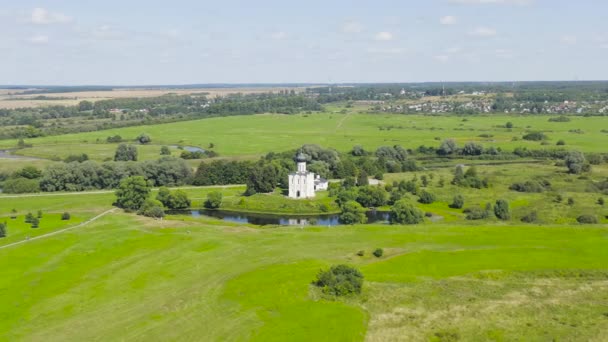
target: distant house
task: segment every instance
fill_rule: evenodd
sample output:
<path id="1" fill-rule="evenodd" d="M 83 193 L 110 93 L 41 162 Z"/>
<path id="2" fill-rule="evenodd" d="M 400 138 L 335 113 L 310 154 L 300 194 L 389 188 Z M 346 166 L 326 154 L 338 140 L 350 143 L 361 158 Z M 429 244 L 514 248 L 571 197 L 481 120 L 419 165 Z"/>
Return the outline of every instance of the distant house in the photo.
<path id="1" fill-rule="evenodd" d="M 306 166 L 306 156 L 301 152 L 296 156 L 297 170 L 289 174 L 288 179 L 289 188 L 288 197 L 296 199 L 307 198 L 311 198 L 315 197 L 315 191 L 328 190 L 328 181 L 318 175 L 316 175 L 312 172 L 307 171 Z"/>

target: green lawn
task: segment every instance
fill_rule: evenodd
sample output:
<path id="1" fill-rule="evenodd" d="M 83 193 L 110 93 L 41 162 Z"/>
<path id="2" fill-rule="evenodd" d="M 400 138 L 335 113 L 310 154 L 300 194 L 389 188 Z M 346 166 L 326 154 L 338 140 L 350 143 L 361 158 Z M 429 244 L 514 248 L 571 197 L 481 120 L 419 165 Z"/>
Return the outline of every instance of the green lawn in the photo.
<path id="1" fill-rule="evenodd" d="M 603 117 L 572 117 L 572 122 L 548 122 L 549 116 L 522 116 L 497 114 L 465 117 L 382 114 L 360 114 L 321 113 L 292 115 L 270 114 L 214 118 L 158 125 L 132 127 L 85 133 L 46 137 L 26 140 L 35 147 L 19 151 L 20 154 L 48 158 L 55 156 L 62 158 L 70 154 L 86 152 L 92 159 L 101 160 L 113 157 L 117 144 L 105 144 L 107 136 L 118 134 L 127 139 L 133 139 L 142 132 L 150 134 L 154 145 L 139 146 L 141 159 L 157 159 L 161 145 L 188 145 L 205 147 L 212 143 L 216 144 L 215 150 L 224 156 L 248 156 L 294 149 L 303 144 L 314 143 L 348 152 L 357 143 L 370 150 L 385 145 L 400 144 L 407 148 L 415 148 L 421 145 L 438 146 L 441 139 L 454 138 L 460 145 L 473 140 L 488 146 L 497 146 L 510 151 L 519 146 L 534 149 L 553 147 L 560 138 L 566 142 L 566 148 L 590 152 L 606 152 L 604 146 L 608 145 L 608 134 L 602 133 L 601 129 L 608 129 L 608 120 Z M 549 136 L 549 146 L 543 146 L 538 142 L 522 141 L 521 137 L 529 130 L 542 130 Z M 17 142 L 13 140 L 0 141 L 0 148 L 15 147 Z M 504 124 L 509 121 L 515 125 L 513 129 L 504 129 Z M 583 133 L 570 133 L 579 128 Z M 492 137 L 480 137 L 487 133 Z"/>

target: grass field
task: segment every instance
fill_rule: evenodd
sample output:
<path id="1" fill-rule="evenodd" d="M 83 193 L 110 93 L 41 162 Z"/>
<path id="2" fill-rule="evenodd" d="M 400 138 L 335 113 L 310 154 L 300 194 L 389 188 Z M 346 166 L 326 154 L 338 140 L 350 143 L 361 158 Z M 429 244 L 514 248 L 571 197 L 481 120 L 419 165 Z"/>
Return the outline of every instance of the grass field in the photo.
<path id="1" fill-rule="evenodd" d="M 294 149 L 306 143 L 313 143 L 343 151 L 349 151 L 355 144 L 371 150 L 380 146 L 399 144 L 407 148 L 415 148 L 420 145 L 438 146 L 443 139 L 453 138 L 461 145 L 470 141 L 482 143 L 485 147 L 496 146 L 510 151 L 517 147 L 536 149 L 555 147 L 557 140 L 565 140 L 565 148 L 589 152 L 604 152 L 608 142 L 608 134 L 600 131 L 608 128 L 608 121 L 602 117 L 573 117 L 571 122 L 548 122 L 549 116 L 524 116 L 494 115 L 466 117 L 446 116 L 439 117 L 418 115 L 372 114 L 352 113 L 348 114 L 323 113 L 317 114 L 283 115 L 277 114 L 225 117 L 156 125 L 132 127 L 85 133 L 46 137 L 26 140 L 35 147 L 21 150 L 18 154 L 48 158 L 55 156 L 62 158 L 72 153 L 87 152 L 92 159 L 101 160 L 113 156 L 116 144 L 105 144 L 107 136 L 118 134 L 127 139 L 133 139 L 143 132 L 150 134 L 155 146 L 140 147 L 142 158 L 157 158 L 160 145 L 187 145 L 205 147 L 212 143 L 216 146 L 215 150 L 223 156 L 249 156 Z M 527 131 L 542 131 L 549 136 L 548 146 L 543 146 L 538 142 L 520 140 Z M 17 141 L 12 140 L 0 141 L 0 148 L 16 147 Z M 504 128 L 505 123 L 511 121 L 514 125 L 513 129 Z"/>
<path id="2" fill-rule="evenodd" d="M 64 233 L 0 250 L 0 340 L 179 340 L 340 341 L 433 340 L 437 341 L 580 340 L 606 341 L 608 328 L 608 230 L 605 226 L 543 226 L 490 223 L 473 227 L 451 222 L 413 226 L 368 225 L 332 228 L 266 228 L 176 217 L 158 221 L 116 211 L 82 227 Z M 0 212 L 4 214 L 14 206 L 22 213 L 28 210 L 44 210 L 42 222 L 69 208 L 75 213 L 96 213 L 110 209 L 112 193 L 74 194 L 12 198 L 0 196 Z M 335 301 L 322 298 L 310 284 L 319 269 L 339 262 L 358 266 L 367 278 L 362 296 Z M 199 202 L 210 189 L 187 189 L 189 195 Z M 371 251 L 380 246 L 386 251 L 382 258 L 371 257 Z M 9 235 L 30 228 L 14 228 L 9 220 Z M 358 250 L 365 250 L 365 256 L 356 256 Z"/>

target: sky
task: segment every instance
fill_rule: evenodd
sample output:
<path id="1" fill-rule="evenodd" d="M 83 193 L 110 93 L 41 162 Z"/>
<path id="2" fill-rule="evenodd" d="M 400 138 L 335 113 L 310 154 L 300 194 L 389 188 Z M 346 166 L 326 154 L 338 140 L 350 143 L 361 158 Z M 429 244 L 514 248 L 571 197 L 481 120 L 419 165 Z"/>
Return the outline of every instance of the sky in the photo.
<path id="1" fill-rule="evenodd" d="M 334 83 L 567 80 L 608 80 L 608 1 L 602 0 L 312 0 L 305 1 L 245 0 L 208 1 L 204 0 L 123 0 L 85 1 L 77 0 L 29 1 L 0 0 L 0 84 L 89 85 L 144 85 L 222 83 Z"/>

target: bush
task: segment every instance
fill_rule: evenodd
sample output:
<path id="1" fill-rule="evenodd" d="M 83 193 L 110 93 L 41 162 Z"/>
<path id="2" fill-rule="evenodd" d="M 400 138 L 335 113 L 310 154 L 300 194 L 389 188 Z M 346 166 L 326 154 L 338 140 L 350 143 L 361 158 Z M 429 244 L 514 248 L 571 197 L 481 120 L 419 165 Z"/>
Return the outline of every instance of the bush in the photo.
<path id="1" fill-rule="evenodd" d="M 160 150 L 160 155 L 171 155 L 171 152 L 168 146 L 162 146 Z"/>
<path id="2" fill-rule="evenodd" d="M 206 201 L 204 203 L 204 207 L 210 209 L 216 209 L 220 208 L 222 202 L 222 198 L 223 196 L 221 192 L 217 191 L 213 191 L 208 194 L 207 197 Z"/>
<path id="3" fill-rule="evenodd" d="M 582 224 L 596 224 L 598 223 L 598 219 L 597 216 L 593 215 L 581 215 L 577 217 L 577 222 L 578 222 Z"/>
<path id="4" fill-rule="evenodd" d="M 367 222 L 367 217 L 365 214 L 365 209 L 358 202 L 354 201 L 347 201 L 342 207 L 342 212 L 339 217 L 340 223 L 353 225 L 354 224 L 363 223 Z"/>
<path id="5" fill-rule="evenodd" d="M 147 144 L 151 142 L 151 140 L 150 136 L 144 133 L 141 133 L 135 140 L 141 144 Z"/>
<path id="6" fill-rule="evenodd" d="M 33 218 L 32 218 L 30 222 L 31 226 L 31 228 L 38 228 L 39 226 L 39 219 L 35 217 Z"/>
<path id="7" fill-rule="evenodd" d="M 107 137 L 106 141 L 109 143 L 118 143 L 122 142 L 122 137 L 119 135 L 113 135 L 115 136 L 111 136 Z"/>
<path id="8" fill-rule="evenodd" d="M 64 212 L 61 216 L 61 220 L 70 220 L 71 218 L 71 217 L 70 213 L 66 212 Z"/>
<path id="9" fill-rule="evenodd" d="M 533 211 L 528 214 L 524 215 L 521 219 L 522 222 L 529 223 L 534 223 L 538 221 L 537 211 Z"/>
<path id="10" fill-rule="evenodd" d="M 383 253 L 383 249 L 382 248 L 378 248 L 374 250 L 372 254 L 376 257 L 378 258 L 382 257 Z"/>
<path id="11" fill-rule="evenodd" d="M 146 217 L 161 218 L 165 215 L 162 204 L 160 201 L 152 199 L 146 199 L 142 206 L 140 208 L 137 213 Z"/>
<path id="12" fill-rule="evenodd" d="M 425 204 L 430 204 L 434 202 L 436 198 L 435 197 L 433 194 L 426 191 L 422 191 L 419 197 L 419 202 Z"/>
<path id="13" fill-rule="evenodd" d="M 362 289 L 364 277 L 360 271 L 353 267 L 345 265 L 334 265 L 329 270 L 321 271 L 317 274 L 317 279 L 312 283 L 321 288 L 324 293 L 336 296 L 344 296 L 356 294 L 360 294 Z"/>
<path id="14" fill-rule="evenodd" d="M 18 177 L 20 178 L 12 178 L 5 181 L 3 185 L 3 192 L 8 193 L 20 194 L 23 193 L 31 193 L 40 192 L 40 181 L 36 179 L 32 179 L 24 178 Z"/>
<path id="15" fill-rule="evenodd" d="M 509 220 L 510 218 L 510 214 L 509 205 L 507 201 L 502 199 L 498 199 L 500 200 L 497 200 L 495 205 L 494 208 L 494 212 L 496 217 L 502 220 Z"/>
<path id="16" fill-rule="evenodd" d="M 550 118 L 549 119 L 548 121 L 551 122 L 569 122 L 572 120 L 569 117 L 565 116 L 562 115 L 562 116 Z"/>
<path id="17" fill-rule="evenodd" d="M 406 200 L 400 200 L 395 203 L 391 209 L 390 216 L 389 220 L 391 224 L 417 224 L 423 222 L 424 219 L 423 212 L 416 208 Z"/>
<path id="18" fill-rule="evenodd" d="M 32 223 L 32 221 L 33 221 L 35 217 L 34 216 L 31 212 L 29 212 L 25 215 L 24 222 L 27 223 Z"/>
<path id="19" fill-rule="evenodd" d="M 545 180 L 541 181 L 535 180 L 530 180 L 523 183 L 513 183 L 508 189 L 520 192 L 535 193 L 540 193 L 550 188 L 551 184 Z"/>
<path id="20" fill-rule="evenodd" d="M 548 138 L 544 133 L 540 132 L 531 132 L 521 137 L 525 140 L 534 141 L 538 141 L 547 140 Z"/>
<path id="21" fill-rule="evenodd" d="M 42 218 L 43 214 L 41 210 L 38 210 L 37 213 L 37 218 Z"/>
<path id="22" fill-rule="evenodd" d="M 356 253 L 357 256 L 362 256 L 360 257 L 364 256 L 365 253 L 364 250 L 361 250 Z"/>
<path id="23" fill-rule="evenodd" d="M 599 199 L 598 197 L 597 204 L 603 206 L 605 203 L 605 201 L 603 197 L 600 197 Z"/>
<path id="24" fill-rule="evenodd" d="M 562 146 L 566 145 L 566 142 L 565 141 L 560 139 L 560 140 L 557 141 L 556 145 L 558 146 Z"/>
<path id="25" fill-rule="evenodd" d="M 457 209 L 461 209 L 464 205 L 464 198 L 462 195 L 458 194 L 455 197 L 454 195 L 453 202 L 448 206 L 451 208 Z"/>
<path id="26" fill-rule="evenodd" d="M 0 238 L 3 238 L 7 236 L 7 225 L 5 221 L 4 223 L 0 223 Z"/>
<path id="27" fill-rule="evenodd" d="M 573 206 L 575 203 L 575 202 L 574 198 L 570 197 L 569 197 L 567 201 L 567 203 L 569 206 Z"/>

